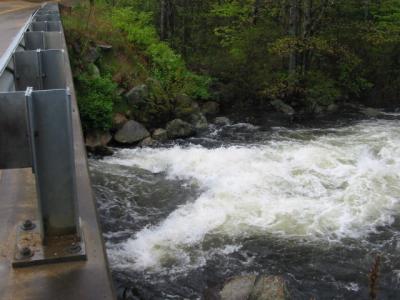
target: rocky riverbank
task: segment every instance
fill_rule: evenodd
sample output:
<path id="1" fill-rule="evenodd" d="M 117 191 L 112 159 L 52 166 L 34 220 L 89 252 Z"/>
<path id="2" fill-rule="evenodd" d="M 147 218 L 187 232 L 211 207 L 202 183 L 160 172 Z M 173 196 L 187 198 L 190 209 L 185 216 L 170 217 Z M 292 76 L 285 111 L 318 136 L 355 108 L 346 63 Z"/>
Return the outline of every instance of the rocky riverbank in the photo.
<path id="1" fill-rule="evenodd" d="M 165 141 L 195 136 L 208 128 L 210 122 L 221 125 L 227 125 L 231 121 L 226 117 L 218 116 L 220 112 L 219 103 L 211 101 L 206 102 L 201 105 L 189 99 L 184 100 L 191 104 L 190 110 L 186 113 L 179 114 L 180 117 L 174 118 L 166 123 L 164 127 L 152 128 L 149 125 L 147 129 L 145 125 L 132 118 L 130 111 L 123 113 L 119 112 L 114 114 L 112 128 L 108 131 L 93 131 L 86 133 L 85 139 L 87 148 L 90 153 L 102 156 L 111 155 L 112 151 L 108 146 L 126 147 L 141 146 L 154 146 Z M 137 90 L 127 92 L 125 96 L 128 103 L 134 98 L 138 99 L 145 96 L 142 92 L 138 93 L 139 89 L 133 88 Z M 144 87 L 139 87 L 143 91 Z"/>
<path id="2" fill-rule="evenodd" d="M 222 110 L 218 102 L 208 101 L 201 105 L 187 97 L 183 97 L 190 106 L 186 113 L 181 113 L 175 118 L 166 123 L 164 127 L 156 127 L 146 126 L 133 118 L 129 110 L 124 113 L 114 113 L 112 128 L 107 132 L 95 131 L 88 132 L 85 139 L 88 152 L 101 157 L 114 154 L 110 147 L 153 147 L 170 140 L 189 138 L 200 134 L 206 130 L 211 123 L 220 126 L 228 125 L 234 122 L 247 122 L 271 127 L 276 126 L 292 126 L 310 123 L 317 123 L 321 120 L 334 120 L 342 117 L 360 119 L 381 117 L 385 115 L 384 110 L 364 106 L 360 104 L 346 103 L 321 109 L 316 113 L 297 112 L 292 106 L 276 101 L 271 106 L 258 110 L 246 111 L 246 107 L 234 107 Z M 124 95 L 127 102 L 142 101 L 146 94 L 142 91 L 147 88 L 142 85 L 131 90 Z"/>

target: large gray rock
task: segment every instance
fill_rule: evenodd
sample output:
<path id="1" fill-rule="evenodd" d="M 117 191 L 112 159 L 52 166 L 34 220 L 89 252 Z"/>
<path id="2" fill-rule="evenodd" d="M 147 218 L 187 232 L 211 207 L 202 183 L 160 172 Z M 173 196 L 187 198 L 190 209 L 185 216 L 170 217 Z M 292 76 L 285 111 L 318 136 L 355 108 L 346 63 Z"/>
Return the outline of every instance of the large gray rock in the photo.
<path id="1" fill-rule="evenodd" d="M 153 131 L 152 138 L 155 140 L 160 141 L 164 141 L 168 139 L 168 135 L 167 130 L 160 128 Z"/>
<path id="2" fill-rule="evenodd" d="M 286 300 L 290 299 L 290 294 L 288 290 L 284 279 L 279 276 L 268 276 L 246 275 L 231 278 L 230 280 L 225 283 L 219 295 L 221 300 Z"/>
<path id="3" fill-rule="evenodd" d="M 214 116 L 218 114 L 220 110 L 220 107 L 218 103 L 213 101 L 209 101 L 202 104 L 201 109 L 201 111 L 204 115 L 209 116 Z"/>
<path id="4" fill-rule="evenodd" d="M 271 102 L 272 106 L 274 107 L 276 111 L 283 113 L 290 116 L 294 114 L 295 112 L 295 110 L 289 105 L 280 100 L 275 100 Z"/>
<path id="5" fill-rule="evenodd" d="M 133 88 L 126 93 L 125 96 L 129 104 L 133 105 L 144 101 L 149 97 L 149 90 L 147 86 L 148 85 L 143 84 L 141 85 L 139 85 Z"/>
<path id="6" fill-rule="evenodd" d="M 208 123 L 206 117 L 201 113 L 194 113 L 196 114 L 192 114 L 190 119 L 191 123 L 195 129 L 195 130 L 200 131 L 204 130 L 208 128 Z"/>
<path id="7" fill-rule="evenodd" d="M 166 127 L 167 133 L 169 138 L 180 138 L 189 137 L 195 134 L 194 128 L 191 124 L 180 119 L 176 119 L 174 120 L 169 122 Z"/>
<path id="8" fill-rule="evenodd" d="M 150 134 L 144 126 L 136 121 L 131 120 L 124 124 L 124 126 L 119 130 L 118 130 L 114 137 L 114 138 L 118 143 L 125 144 L 132 144 L 140 141 L 150 136 Z"/>

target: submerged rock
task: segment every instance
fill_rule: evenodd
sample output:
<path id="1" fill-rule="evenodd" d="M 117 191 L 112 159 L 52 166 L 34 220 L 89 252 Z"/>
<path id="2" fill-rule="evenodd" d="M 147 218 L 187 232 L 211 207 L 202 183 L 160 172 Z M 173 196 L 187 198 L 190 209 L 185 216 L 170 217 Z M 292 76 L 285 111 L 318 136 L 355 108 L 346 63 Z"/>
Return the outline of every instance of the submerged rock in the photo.
<path id="1" fill-rule="evenodd" d="M 268 300 L 272 299 L 277 300 L 286 300 L 290 299 L 290 294 L 284 279 L 280 276 L 260 276 L 256 281 L 251 293 L 249 299 L 254 300 Z"/>
<path id="2" fill-rule="evenodd" d="M 220 110 L 220 107 L 218 103 L 214 101 L 207 101 L 209 102 L 205 102 L 201 107 L 201 111 L 204 115 L 209 116 L 214 116 L 218 114 Z"/>
<path id="3" fill-rule="evenodd" d="M 228 119 L 230 118 L 224 117 L 217 117 L 216 119 L 215 117 L 214 123 L 217 125 L 223 126 L 228 125 L 232 124 L 230 123 L 232 122 Z"/>
<path id="4" fill-rule="evenodd" d="M 168 135 L 167 130 L 160 128 L 153 131 L 152 138 L 155 140 L 160 141 L 164 141 L 168 139 Z"/>
<path id="5" fill-rule="evenodd" d="M 240 276 L 232 278 L 226 283 L 220 293 L 221 300 L 247 300 L 252 292 L 256 279 L 257 275 L 243 275 L 245 276 Z"/>
<path id="6" fill-rule="evenodd" d="M 123 127 L 119 130 L 117 132 L 114 137 L 114 138 L 118 143 L 125 144 L 132 144 L 140 141 L 150 136 L 150 134 L 144 126 L 136 121 L 131 120 L 127 122 L 126 122 Z"/>
<path id="7" fill-rule="evenodd" d="M 176 119 L 168 123 L 166 128 L 167 132 L 169 138 L 180 138 L 189 137 L 195 134 L 194 128 L 191 124 L 180 119 Z"/>
<path id="8" fill-rule="evenodd" d="M 220 292 L 219 297 L 222 300 L 286 300 L 290 299 L 290 295 L 284 279 L 280 276 L 268 276 L 246 275 L 234 277 L 227 281 Z"/>
<path id="9" fill-rule="evenodd" d="M 285 114 L 291 116 L 295 113 L 295 110 L 289 105 L 280 100 L 275 100 L 271 102 L 272 105 L 275 109 L 277 111 Z"/>

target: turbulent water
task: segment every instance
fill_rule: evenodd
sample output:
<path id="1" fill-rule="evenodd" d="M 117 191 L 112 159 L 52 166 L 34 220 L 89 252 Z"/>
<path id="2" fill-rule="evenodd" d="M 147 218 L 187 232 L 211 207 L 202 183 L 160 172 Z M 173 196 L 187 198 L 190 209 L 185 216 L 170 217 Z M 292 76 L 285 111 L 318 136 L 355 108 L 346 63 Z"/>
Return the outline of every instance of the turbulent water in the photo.
<path id="1" fill-rule="evenodd" d="M 261 128 L 246 123 L 220 127 L 213 126 L 200 137 L 179 143 L 152 148 L 119 149 L 114 156 L 101 160 L 91 160 L 91 169 L 105 235 L 109 257 L 116 282 L 126 288 L 125 292 L 143 299 L 200 299 L 205 293 L 210 293 L 229 277 L 242 274 L 271 274 L 285 276 L 294 299 L 366 299 L 368 295 L 368 275 L 376 255 L 380 255 L 379 299 L 400 299 L 400 121 L 395 115 L 386 120 L 360 121 L 351 125 L 312 129 Z"/>

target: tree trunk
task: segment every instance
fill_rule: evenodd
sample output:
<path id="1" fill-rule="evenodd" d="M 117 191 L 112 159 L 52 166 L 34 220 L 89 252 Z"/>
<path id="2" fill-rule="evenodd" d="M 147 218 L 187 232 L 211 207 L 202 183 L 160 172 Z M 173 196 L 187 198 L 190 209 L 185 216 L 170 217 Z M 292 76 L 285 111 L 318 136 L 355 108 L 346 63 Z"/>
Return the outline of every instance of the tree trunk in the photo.
<path id="1" fill-rule="evenodd" d="M 161 0 L 160 3 L 160 38 L 161 40 L 165 40 L 166 36 L 165 30 L 165 26 L 166 6 L 166 0 Z"/>
<path id="2" fill-rule="evenodd" d="M 313 0 L 304 0 L 303 9 L 303 23 L 302 38 L 304 42 L 307 42 L 307 38 L 308 40 L 310 36 L 311 16 L 312 17 L 311 13 L 313 4 Z M 307 72 L 308 68 L 309 59 L 310 55 L 310 51 L 309 50 L 305 50 L 303 51 L 302 60 L 302 73 L 303 75 Z"/>
<path id="3" fill-rule="evenodd" d="M 364 0 L 364 19 L 365 21 L 368 20 L 370 13 L 370 0 Z"/>
<path id="4" fill-rule="evenodd" d="M 252 18 L 253 20 L 253 24 L 256 25 L 259 18 L 260 10 L 261 6 L 261 2 L 263 1 L 260 0 L 255 0 L 253 10 L 253 14 Z"/>
<path id="5" fill-rule="evenodd" d="M 299 23 L 299 1 L 297 0 L 291 0 L 290 2 L 289 15 L 289 36 L 293 38 L 294 39 L 296 39 L 298 35 Z M 289 73 L 293 73 L 296 72 L 297 64 L 297 53 L 296 49 L 292 49 L 290 54 L 289 57 Z"/>

